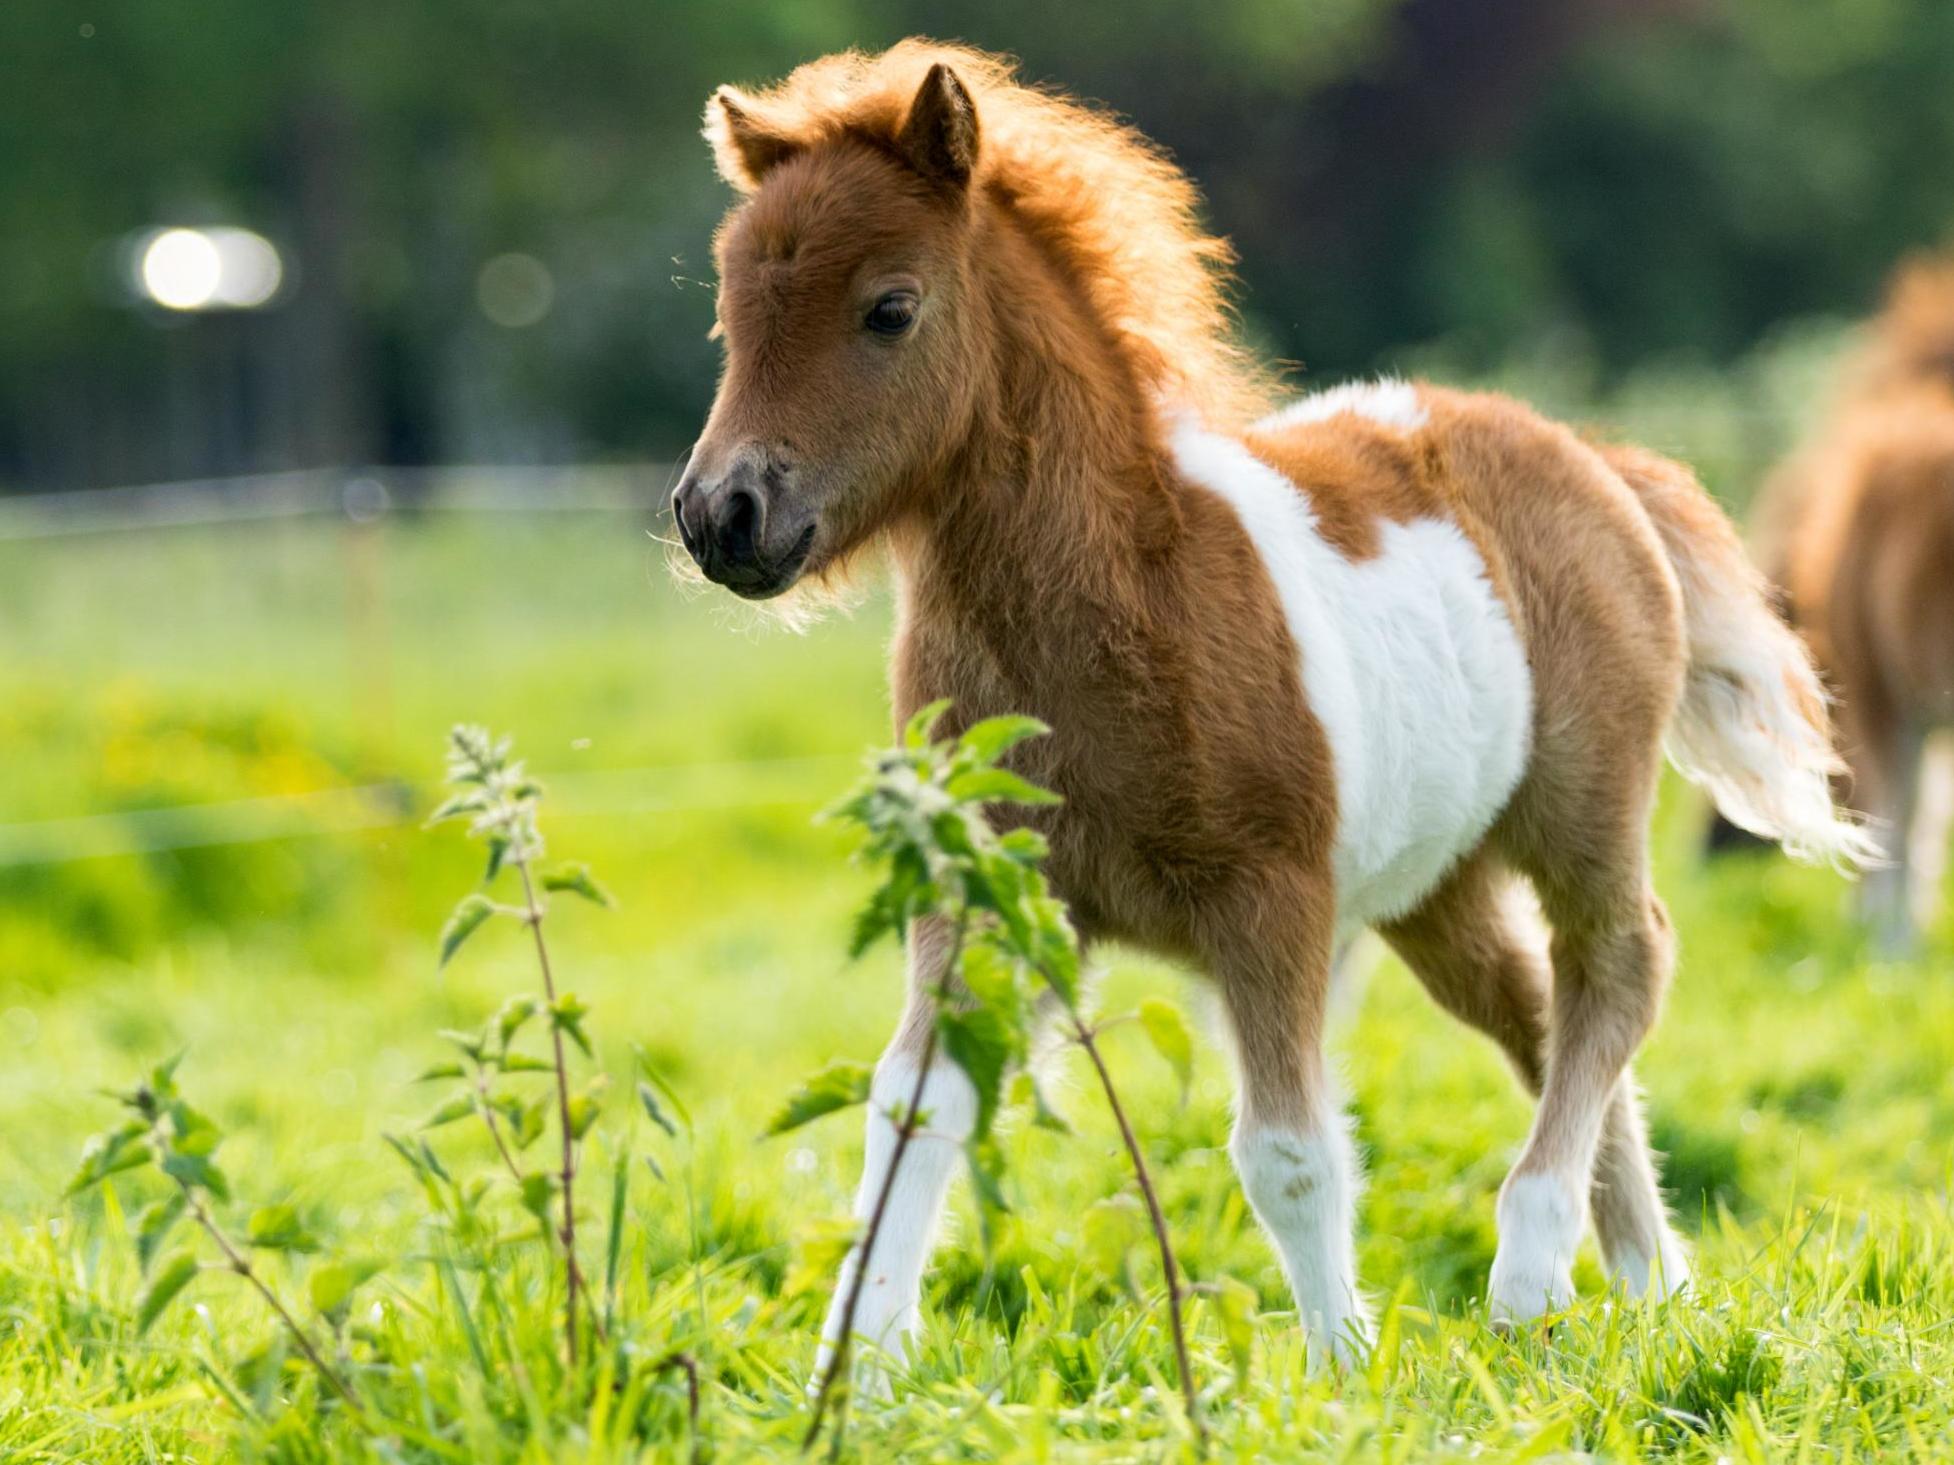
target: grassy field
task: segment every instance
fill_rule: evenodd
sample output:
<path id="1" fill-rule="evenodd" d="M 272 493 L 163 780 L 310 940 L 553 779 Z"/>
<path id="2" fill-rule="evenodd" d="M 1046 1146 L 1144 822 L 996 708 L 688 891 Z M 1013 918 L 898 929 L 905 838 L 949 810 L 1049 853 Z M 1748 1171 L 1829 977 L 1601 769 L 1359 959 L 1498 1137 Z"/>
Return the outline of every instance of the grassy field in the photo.
<path id="1" fill-rule="evenodd" d="M 605 1460 L 685 1458 L 684 1388 L 657 1360 L 689 1349 L 704 1373 L 702 1454 L 723 1461 L 790 1454 L 805 1418 L 803 1389 L 860 1153 L 858 1115 L 766 1142 L 754 1138 L 786 1092 L 828 1058 L 874 1056 L 900 1002 L 895 954 L 844 959 L 850 913 L 867 886 L 840 836 L 809 816 L 849 782 L 859 750 L 886 737 L 881 601 L 799 636 L 756 629 L 672 588 L 655 545 L 620 517 L 569 515 L 397 522 L 367 539 L 321 521 L 0 543 L 0 1459 Z M 1245 1355 L 1203 1293 L 1194 1304 L 1196 1362 L 1219 1458 L 1850 1458 L 1954 1456 L 1954 991 L 1945 929 L 1916 962 L 1873 962 L 1848 923 L 1843 882 L 1769 858 L 1705 868 L 1694 858 L 1695 807 L 1679 795 L 1664 806 L 1659 876 L 1682 936 L 1682 970 L 1640 1068 L 1678 1211 L 1699 1252 L 1697 1292 L 1655 1311 L 1608 1300 L 1588 1259 L 1583 1304 L 1548 1335 L 1499 1339 L 1475 1309 L 1493 1250 L 1493 1194 L 1523 1134 L 1527 1108 L 1491 1048 L 1441 1019 L 1394 962 L 1373 965 L 1334 1041 L 1369 1168 L 1360 1265 L 1385 1314 L 1382 1346 L 1361 1375 L 1306 1384 L 1284 1284 L 1228 1170 L 1228 1075 L 1204 1049 L 1188 1101 L 1130 1028 L 1108 1038 L 1192 1279 L 1250 1283 L 1262 1308 Z M 492 930 L 437 976 L 433 933 L 480 863 L 455 831 L 422 832 L 447 726 L 463 718 L 512 732 L 553 791 L 543 824 L 556 852 L 592 863 L 621 904 L 552 917 L 564 981 L 591 1003 L 601 1065 L 628 1081 L 634 1042 L 650 1052 L 692 1113 L 677 1141 L 650 1128 L 621 1081 L 586 1149 L 587 1268 L 604 1271 L 613 1161 L 649 1153 L 667 1178 L 631 1158 L 612 1340 L 598 1373 L 563 1377 L 547 1274 L 533 1245 L 487 1276 L 458 1267 L 381 1133 L 409 1131 L 430 1103 L 412 1076 L 444 1056 L 436 1029 L 474 1024 L 533 979 L 514 931 Z M 931 1331 L 889 1408 L 854 1411 L 848 1450 L 863 1459 L 1161 1459 L 1185 1453 L 1155 1265 L 1115 1137 L 1079 1069 L 1056 1090 L 1078 1134 L 1013 1131 L 1012 1218 L 986 1257 L 965 1200 L 928 1286 Z M 150 1177 L 63 1200 L 82 1140 L 115 1117 L 98 1093 L 181 1048 L 183 1085 L 223 1126 L 237 1209 L 289 1201 L 337 1254 L 386 1261 L 334 1341 L 376 1420 L 363 1432 L 285 1352 L 276 1324 L 233 1276 L 204 1276 L 145 1334 L 128 1217 L 158 1190 Z M 1115 952 L 1103 985 L 1109 1005 L 1157 991 L 1200 1006 L 1184 977 Z M 433 1136 L 451 1167 L 486 1170 L 487 1149 L 457 1128 Z M 316 1257 L 269 1268 L 295 1300 Z"/>

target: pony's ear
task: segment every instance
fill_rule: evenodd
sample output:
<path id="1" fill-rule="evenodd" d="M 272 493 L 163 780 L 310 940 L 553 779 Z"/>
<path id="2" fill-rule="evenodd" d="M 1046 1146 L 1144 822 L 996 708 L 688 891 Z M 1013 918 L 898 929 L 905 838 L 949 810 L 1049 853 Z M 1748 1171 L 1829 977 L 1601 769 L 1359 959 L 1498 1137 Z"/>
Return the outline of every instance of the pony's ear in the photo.
<path id="1" fill-rule="evenodd" d="M 798 141 L 771 127 L 756 114 L 749 100 L 734 88 L 724 85 L 715 92 L 707 105 L 704 134 L 712 146 L 718 172 L 731 186 L 748 193 L 757 189 L 766 173 L 801 149 Z"/>
<path id="2" fill-rule="evenodd" d="M 959 188 L 968 184 L 977 162 L 979 131 L 975 106 L 967 89 L 948 64 L 934 63 L 916 94 L 897 141 L 901 152 L 913 168 L 933 181 Z"/>

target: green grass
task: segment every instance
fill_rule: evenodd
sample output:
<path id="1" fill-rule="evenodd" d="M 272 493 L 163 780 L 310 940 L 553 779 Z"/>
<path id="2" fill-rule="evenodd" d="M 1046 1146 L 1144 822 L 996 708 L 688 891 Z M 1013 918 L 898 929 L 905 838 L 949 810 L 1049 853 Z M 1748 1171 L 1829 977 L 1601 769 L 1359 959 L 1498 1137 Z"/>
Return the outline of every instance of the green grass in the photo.
<path id="1" fill-rule="evenodd" d="M 900 1003 L 895 954 L 843 960 L 849 915 L 866 885 L 839 836 L 809 821 L 886 729 L 881 602 L 801 636 L 759 631 L 669 585 L 653 544 L 616 519 L 571 517 L 396 523 L 363 548 L 331 524 L 279 524 L 0 544 L 0 862 L 40 826 L 42 844 L 217 830 L 216 815 L 124 822 L 129 811 L 406 782 L 408 803 L 313 800 L 297 832 L 261 842 L 0 865 L 0 1459 L 681 1459 L 687 1447 L 681 1387 L 649 1365 L 681 1346 L 703 1366 L 705 1444 L 719 1461 L 790 1454 L 805 1416 L 803 1388 L 860 1152 L 856 1116 L 770 1142 L 754 1138 L 782 1096 L 823 1060 L 876 1054 Z M 1225 1066 L 1204 1050 L 1188 1103 L 1131 1028 L 1108 1037 L 1191 1277 L 1247 1281 L 1263 1309 L 1242 1359 L 1204 1295 L 1193 1306 L 1196 1359 L 1220 1458 L 1813 1458 L 1954 1455 L 1954 990 L 1945 931 L 1917 963 L 1874 964 L 1847 922 L 1844 884 L 1775 859 L 1698 865 L 1690 802 L 1674 797 L 1660 823 L 1660 878 L 1682 936 L 1682 970 L 1640 1068 L 1683 1225 L 1698 1247 L 1698 1293 L 1654 1311 L 1606 1300 L 1589 1258 L 1582 1305 L 1548 1336 L 1495 1338 L 1474 1307 L 1493 1253 L 1493 1197 L 1528 1111 L 1490 1047 L 1440 1018 L 1397 965 L 1379 961 L 1334 1040 L 1369 1165 L 1360 1266 L 1387 1319 L 1372 1368 L 1341 1382 L 1306 1383 L 1283 1282 L 1228 1170 Z M 654 1054 L 694 1112 L 695 1138 L 676 1145 L 649 1129 L 620 1083 L 586 1162 L 587 1265 L 600 1268 L 613 1158 L 652 1152 L 669 1179 L 632 1162 L 616 1349 L 601 1379 L 563 1380 L 548 1275 L 529 1247 L 492 1276 L 443 1271 L 408 1176 L 379 1139 L 427 1110 L 411 1076 L 440 1055 L 434 1029 L 472 1023 L 532 979 L 514 930 L 490 930 L 437 977 L 432 935 L 478 865 L 457 831 L 419 832 L 447 725 L 466 718 L 512 731 L 554 789 L 543 823 L 557 853 L 589 860 L 622 901 L 617 912 L 565 908 L 553 927 L 566 982 L 591 1002 L 605 1066 L 625 1077 L 634 1041 Z M 853 1411 L 849 1449 L 861 1458 L 1159 1459 L 1184 1452 L 1156 1270 L 1116 1138 L 1076 1066 L 1056 1091 L 1080 1134 L 1012 1133 L 1011 1219 L 986 1258 L 964 1199 L 929 1283 L 930 1333 L 890 1408 Z M 342 1252 L 387 1258 L 343 1342 L 386 1429 L 362 1437 L 285 1356 L 274 1324 L 231 1277 L 201 1278 L 146 1336 L 135 1332 L 136 1270 L 125 1217 L 154 1192 L 146 1179 L 68 1204 L 60 1196 L 82 1139 L 112 1118 L 96 1092 L 183 1046 L 182 1083 L 233 1134 L 223 1153 L 244 1206 L 289 1200 Z M 1162 967 L 1112 953 L 1107 1002 L 1199 988 Z M 451 1129 L 436 1138 L 463 1169 L 486 1160 Z M 299 1297 L 304 1261 L 274 1274 Z"/>

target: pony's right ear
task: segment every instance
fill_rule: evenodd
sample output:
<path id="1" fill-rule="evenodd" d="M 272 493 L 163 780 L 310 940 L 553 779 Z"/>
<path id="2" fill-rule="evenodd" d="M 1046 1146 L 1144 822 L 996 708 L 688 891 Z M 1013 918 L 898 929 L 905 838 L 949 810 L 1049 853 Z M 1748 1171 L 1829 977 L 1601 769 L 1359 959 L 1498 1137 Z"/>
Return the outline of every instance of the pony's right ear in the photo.
<path id="1" fill-rule="evenodd" d="M 968 184 L 975 169 L 979 143 L 979 129 L 975 104 L 961 80 L 949 66 L 939 61 L 931 67 L 913 100 L 896 142 L 909 163 L 926 178 L 960 190 Z"/>
<path id="2" fill-rule="evenodd" d="M 712 147 L 718 172 L 726 182 L 742 192 L 755 192 L 767 172 L 800 150 L 801 143 L 768 125 L 755 111 L 750 100 L 731 86 L 721 86 L 713 95 L 706 108 L 704 134 Z"/>

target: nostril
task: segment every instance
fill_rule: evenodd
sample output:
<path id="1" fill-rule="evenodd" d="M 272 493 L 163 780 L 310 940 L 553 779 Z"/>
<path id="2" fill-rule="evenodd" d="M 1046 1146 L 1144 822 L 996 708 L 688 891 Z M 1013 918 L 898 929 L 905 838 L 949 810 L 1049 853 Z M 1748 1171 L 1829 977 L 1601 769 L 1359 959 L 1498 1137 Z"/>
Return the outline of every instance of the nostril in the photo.
<path id="1" fill-rule="evenodd" d="M 743 485 L 730 489 L 721 516 L 719 539 L 723 550 L 729 559 L 735 562 L 748 562 L 755 558 L 761 517 L 761 508 L 758 494 L 752 489 Z"/>
<path id="2" fill-rule="evenodd" d="M 674 522 L 686 550 L 696 558 L 699 552 L 700 544 L 697 532 L 689 517 L 694 505 L 694 484 L 689 480 L 681 484 L 673 496 L 671 505 Z"/>

